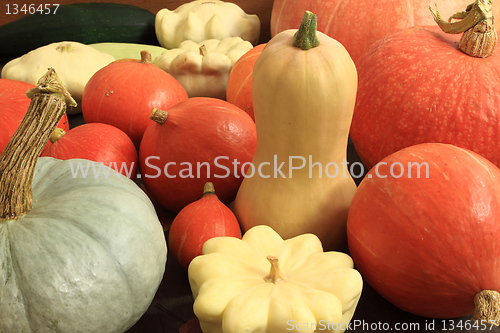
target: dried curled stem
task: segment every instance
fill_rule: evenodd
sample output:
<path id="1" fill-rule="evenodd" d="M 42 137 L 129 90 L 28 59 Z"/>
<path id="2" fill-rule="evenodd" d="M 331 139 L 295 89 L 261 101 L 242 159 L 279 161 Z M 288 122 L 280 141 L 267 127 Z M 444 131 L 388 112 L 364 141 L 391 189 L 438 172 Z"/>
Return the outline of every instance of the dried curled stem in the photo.
<path id="1" fill-rule="evenodd" d="M 39 81 L 37 87 L 28 91 L 27 95 L 31 98 L 31 102 L 23 120 L 0 156 L 0 220 L 12 220 L 20 218 L 30 210 L 32 205 L 32 181 L 37 160 L 55 128 L 66 110 L 66 102 L 76 104 L 59 79 L 53 69 L 49 70 Z"/>
<path id="2" fill-rule="evenodd" d="M 445 33 L 456 34 L 463 33 L 459 45 L 459 49 L 471 56 L 482 58 L 490 56 L 494 51 L 496 47 L 497 35 L 494 25 L 494 19 L 491 6 L 492 6 L 491 0 L 479 0 L 467 6 L 466 10 L 452 15 L 447 21 L 443 19 L 436 5 L 436 13 L 430 8 L 431 13 L 435 21 L 438 25 Z"/>

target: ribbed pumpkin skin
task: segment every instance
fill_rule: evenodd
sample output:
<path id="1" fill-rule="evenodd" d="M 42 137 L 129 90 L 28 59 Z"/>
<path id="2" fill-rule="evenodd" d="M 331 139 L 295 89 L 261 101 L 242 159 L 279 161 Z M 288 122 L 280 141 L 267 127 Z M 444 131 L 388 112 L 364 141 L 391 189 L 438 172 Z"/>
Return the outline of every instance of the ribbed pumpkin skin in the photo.
<path id="1" fill-rule="evenodd" d="M 378 174 L 388 178 L 379 178 L 374 167 L 361 182 L 350 206 L 347 228 L 349 249 L 357 268 L 368 283 L 385 298 L 401 309 L 422 316 L 437 318 L 454 318 L 474 313 L 474 295 L 483 290 L 500 290 L 500 222 L 500 170 L 490 162 L 475 153 L 447 144 L 429 143 L 409 147 L 392 154 L 383 160 L 387 164 L 379 166 Z M 425 167 L 421 167 L 421 175 L 417 178 L 417 166 L 413 166 L 411 176 L 408 176 L 408 163 L 428 163 L 428 179 L 425 175 Z M 389 168 L 395 163 L 401 163 L 405 169 L 400 177 L 391 177 Z M 401 168 L 396 166 L 394 174 L 399 175 Z"/>
<path id="2" fill-rule="evenodd" d="M 273 36 L 286 29 L 298 29 L 304 10 L 308 10 L 318 15 L 318 30 L 325 33 L 343 44 L 357 65 L 359 58 L 367 47 L 377 40 L 390 33 L 418 25 L 430 25 L 434 23 L 428 7 L 434 8 L 436 1 L 432 0 L 411 0 L 407 1 L 391 0 L 343 0 L 275 0 L 273 6 L 271 17 L 271 35 Z M 467 0 L 442 0 L 437 2 L 440 11 L 445 19 L 457 12 L 463 11 L 473 1 Z M 498 12 L 495 6 L 494 13 Z"/>
<path id="3" fill-rule="evenodd" d="M 164 234 L 151 202 L 135 183 L 126 177 L 113 174 L 107 179 L 100 177 L 74 178 L 68 161 L 63 161 L 43 156 L 37 163 L 33 183 L 33 208 L 22 219 L 0 222 L 0 261 L 2 265 L 0 272 L 0 331 L 12 333 L 26 332 L 101 333 L 125 332 L 145 313 L 155 294 L 164 273 L 167 252 Z M 85 160 L 72 160 L 74 164 L 89 162 Z"/>
<path id="4" fill-rule="evenodd" d="M 388 155 L 405 147 L 426 142 L 437 142 L 453 144 L 476 152 L 500 166 L 500 83 L 500 54 L 498 50 L 488 58 L 474 58 L 458 50 L 458 41 L 460 36 L 443 33 L 437 26 L 413 28 L 387 36 L 372 46 L 358 64 L 359 85 L 355 109 L 350 133 L 354 145 L 361 159 L 367 167 L 371 167 Z"/>
<path id="5" fill-rule="evenodd" d="M 2 152 L 23 118 L 30 103 L 30 99 L 26 96 L 26 92 L 30 89 L 35 87 L 35 85 L 26 82 L 8 79 L 0 79 L 0 152 Z M 69 130 L 69 122 L 65 113 L 57 126 L 65 130 L 65 131 Z M 50 142 L 46 145 L 49 146 Z"/>

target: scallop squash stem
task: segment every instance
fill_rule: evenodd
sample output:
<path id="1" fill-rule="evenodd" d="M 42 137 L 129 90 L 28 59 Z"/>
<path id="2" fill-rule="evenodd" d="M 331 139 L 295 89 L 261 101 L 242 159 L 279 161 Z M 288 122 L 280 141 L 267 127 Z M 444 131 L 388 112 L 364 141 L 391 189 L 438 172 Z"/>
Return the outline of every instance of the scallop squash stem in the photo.
<path id="1" fill-rule="evenodd" d="M 71 106 L 76 106 L 76 103 L 67 91 L 58 77 L 54 69 L 50 69 L 39 81 L 37 86 L 27 92 L 27 96 L 31 98 L 31 102 L 22 121 L 0 156 L 0 221 L 18 219 L 28 212 L 32 205 L 32 180 L 37 160 L 61 118 L 65 112 L 67 103 Z"/>

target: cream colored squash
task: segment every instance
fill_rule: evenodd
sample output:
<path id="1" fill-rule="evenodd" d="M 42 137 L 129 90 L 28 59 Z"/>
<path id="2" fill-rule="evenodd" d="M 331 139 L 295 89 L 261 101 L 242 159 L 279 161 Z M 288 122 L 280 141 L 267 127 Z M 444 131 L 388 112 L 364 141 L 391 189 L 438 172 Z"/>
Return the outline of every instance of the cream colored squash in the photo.
<path id="1" fill-rule="evenodd" d="M 240 37 L 244 40 L 251 42 L 253 45 L 257 44 L 260 34 L 260 20 L 257 15 L 247 14 L 235 3 L 216 0 L 195 0 L 184 4 L 172 11 L 167 9 L 162 9 L 156 14 L 155 27 L 157 37 L 160 44 L 167 49 L 176 48 L 185 40 L 191 40 L 197 43 L 210 39 L 223 39 L 229 37 Z"/>
<path id="2" fill-rule="evenodd" d="M 69 42 L 63 41 L 49 44 L 38 48 L 18 58 L 9 61 L 3 68 L 0 77 L 37 84 L 38 79 L 45 74 L 48 68 L 54 68 L 57 72 L 59 76 L 66 88 L 76 101 L 78 105 L 67 110 L 67 114 L 73 114 L 81 112 L 81 100 L 85 86 L 92 75 L 100 69 L 115 60 L 113 56 L 99 51 L 92 47 L 78 42 Z"/>
<path id="3" fill-rule="evenodd" d="M 208 40 L 197 43 L 191 40 L 187 40 L 181 43 L 178 48 L 172 49 L 164 52 L 155 59 L 155 64 L 170 74 L 179 81 L 186 91 L 189 97 L 211 97 L 225 99 L 227 83 L 230 71 L 235 62 L 244 54 L 248 51 L 253 48 L 251 43 L 243 40 L 239 37 L 229 37 L 221 40 L 213 39 Z"/>
<path id="4" fill-rule="evenodd" d="M 250 170 L 240 186 L 235 202 L 234 212 L 245 231 L 258 224 L 269 225 L 284 238 L 289 238 L 305 233 L 315 233 L 322 241 L 325 249 L 338 249 L 345 245 L 348 207 L 357 188 L 348 171 L 346 157 L 348 137 L 357 90 L 357 74 L 355 66 L 347 51 L 340 43 L 316 30 L 315 14 L 302 21 L 302 25 L 295 39 L 296 30 L 287 30 L 272 38 L 255 63 L 252 80 L 252 91 L 257 131 L 257 147 L 253 162 L 253 176 Z M 319 44 L 315 46 L 311 45 L 316 38 Z"/>
<path id="5" fill-rule="evenodd" d="M 109 54 L 114 57 L 115 60 L 130 59 L 136 59 L 141 60 L 141 51 L 145 50 L 150 52 L 152 61 L 168 49 L 155 45 L 150 45 L 134 43 L 108 42 L 90 44 L 88 45 L 92 47 L 101 52 Z"/>
<path id="6" fill-rule="evenodd" d="M 195 299 L 193 308 L 204 333 L 239 333 L 252 332 L 271 333 L 304 330 L 316 327 L 318 332 L 344 332 L 354 313 L 362 291 L 363 282 L 360 274 L 353 267 L 353 261 L 347 254 L 340 252 L 324 252 L 320 241 L 315 235 L 307 234 L 284 240 L 269 226 L 256 226 L 246 232 L 241 240 L 233 237 L 223 237 L 213 238 L 205 242 L 202 255 L 193 259 L 188 270 L 189 281 Z"/>

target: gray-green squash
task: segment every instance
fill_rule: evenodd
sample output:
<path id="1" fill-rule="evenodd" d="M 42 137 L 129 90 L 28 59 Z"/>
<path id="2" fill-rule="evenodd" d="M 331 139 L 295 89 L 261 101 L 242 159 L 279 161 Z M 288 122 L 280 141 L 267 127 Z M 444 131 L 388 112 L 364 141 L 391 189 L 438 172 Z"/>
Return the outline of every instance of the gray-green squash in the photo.
<path id="1" fill-rule="evenodd" d="M 148 308 L 163 277 L 166 261 L 167 248 L 163 231 L 152 203 L 136 183 L 110 169 L 108 175 L 101 170 L 98 176 L 91 172 L 85 177 L 77 169 L 78 164 L 85 168 L 92 161 L 85 160 L 59 160 L 48 157 L 37 158 L 54 125 L 66 109 L 64 98 L 72 98 L 57 88 L 53 89 L 56 76 L 52 69 L 42 78 L 34 92 L 30 91 L 32 102 L 20 126 L 0 157 L 0 333 L 38 332 L 89 333 L 103 333 L 124 332 L 134 325 Z"/>

